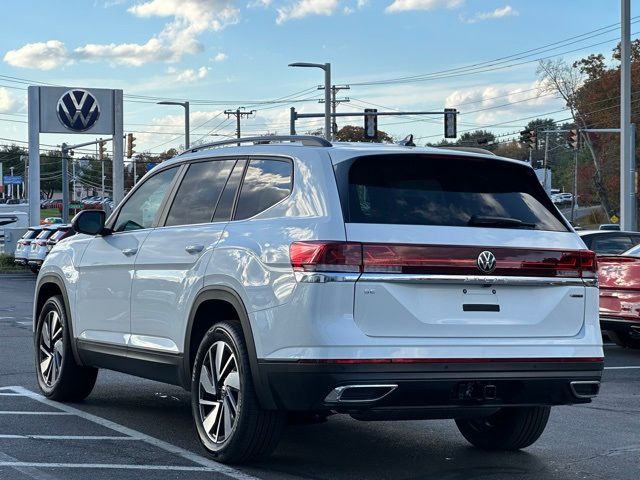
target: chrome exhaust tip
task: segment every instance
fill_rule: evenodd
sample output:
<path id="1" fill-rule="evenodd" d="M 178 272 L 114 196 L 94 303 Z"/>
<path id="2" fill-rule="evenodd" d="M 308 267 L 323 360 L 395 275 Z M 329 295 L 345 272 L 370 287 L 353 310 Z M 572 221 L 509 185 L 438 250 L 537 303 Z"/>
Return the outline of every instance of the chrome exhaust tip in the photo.
<path id="1" fill-rule="evenodd" d="M 576 398 L 584 399 L 597 397 L 600 389 L 600 381 L 570 381 L 570 387 L 573 394 Z"/>
<path id="2" fill-rule="evenodd" d="M 395 390 L 399 386 L 396 384 L 377 384 L 375 385 L 347 385 L 334 388 L 324 399 L 324 403 L 369 403 L 378 401 L 385 397 Z"/>

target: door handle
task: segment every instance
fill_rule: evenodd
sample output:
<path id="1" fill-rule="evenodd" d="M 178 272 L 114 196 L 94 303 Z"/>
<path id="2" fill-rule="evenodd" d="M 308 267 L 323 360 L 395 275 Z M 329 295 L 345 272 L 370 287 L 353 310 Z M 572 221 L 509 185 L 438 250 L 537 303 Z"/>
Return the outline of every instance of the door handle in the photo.
<path id="1" fill-rule="evenodd" d="M 185 247 L 185 251 L 191 254 L 199 253 L 204 249 L 204 245 L 190 245 Z"/>
<path id="2" fill-rule="evenodd" d="M 138 250 L 137 248 L 127 248 L 129 249 L 125 249 L 121 250 L 124 255 L 127 256 L 131 256 L 136 254 Z"/>

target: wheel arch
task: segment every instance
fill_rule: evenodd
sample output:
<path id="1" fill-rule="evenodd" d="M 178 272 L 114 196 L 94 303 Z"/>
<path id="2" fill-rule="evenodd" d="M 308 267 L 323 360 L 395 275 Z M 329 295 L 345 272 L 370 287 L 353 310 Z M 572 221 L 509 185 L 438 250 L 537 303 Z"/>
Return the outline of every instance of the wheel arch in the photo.
<path id="1" fill-rule="evenodd" d="M 65 307 L 70 340 L 72 350 L 74 359 L 78 365 L 84 365 L 77 351 L 76 340 L 73 331 L 73 322 L 69 299 L 66 287 L 64 281 L 59 275 L 52 273 L 48 273 L 38 278 L 35 291 L 33 318 L 33 331 L 35 332 L 36 328 L 36 324 L 40 311 L 47 299 L 54 295 L 61 295 Z"/>
<path id="2" fill-rule="evenodd" d="M 253 383 L 260 405 L 265 409 L 276 409 L 276 404 L 266 381 L 262 376 L 259 369 L 256 348 L 252 330 L 247 312 L 241 297 L 233 289 L 223 286 L 206 287 L 197 294 L 189 314 L 184 343 L 183 368 L 183 386 L 190 390 L 192 369 L 192 359 L 196 353 L 192 348 L 191 341 L 194 330 L 194 325 L 200 307 L 210 301 L 220 301 L 229 304 L 234 310 L 238 318 L 234 319 L 240 323 L 246 344 Z"/>

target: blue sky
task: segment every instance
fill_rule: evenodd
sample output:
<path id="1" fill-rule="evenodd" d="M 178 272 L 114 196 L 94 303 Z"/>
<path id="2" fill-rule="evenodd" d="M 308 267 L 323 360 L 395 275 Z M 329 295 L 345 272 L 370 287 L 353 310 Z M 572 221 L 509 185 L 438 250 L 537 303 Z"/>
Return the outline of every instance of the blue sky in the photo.
<path id="1" fill-rule="evenodd" d="M 459 68 L 520 53 L 620 22 L 619 0 L 520 1 L 516 0 L 33 0 L 5 3 L 0 72 L 0 138 L 26 141 L 26 81 L 85 87 L 122 88 L 125 94 L 125 130 L 138 137 L 137 149 L 157 152 L 182 143 L 182 115 L 178 107 L 159 106 L 145 96 L 192 101 L 192 140 L 217 138 L 211 135 L 233 135 L 235 124 L 220 112 L 226 108 L 246 107 L 258 110 L 253 118 L 242 122 L 245 133 L 288 132 L 289 107 L 295 103 L 264 104 L 259 102 L 297 94 L 295 106 L 302 112 L 321 112 L 323 107 L 314 100 L 322 95 L 314 87 L 323 82 L 321 70 L 287 68 L 293 61 L 332 62 L 334 84 L 351 84 L 351 90 L 340 94 L 353 100 L 340 105 L 339 111 L 360 111 L 377 103 L 380 109 L 427 110 L 458 107 L 461 112 L 459 130 L 501 124 L 489 129 L 505 133 L 516 131 L 532 116 L 561 109 L 563 104 L 551 95 L 537 96 L 536 58 L 558 55 L 570 61 L 600 51 L 608 57 L 620 31 L 599 31 L 545 52 L 532 52 L 529 56 L 497 65 L 501 67 L 524 61 L 528 63 L 482 72 L 461 70 L 424 81 L 371 85 L 367 83 Z M 389 118 L 382 119 L 378 127 L 399 137 L 410 133 L 432 142 L 442 135 L 442 119 Z M 54 135 L 42 135 L 41 142 L 54 144 L 71 140 Z M 303 132 L 322 122 L 300 121 L 298 132 Z M 639 0 L 632 0 L 632 15 L 638 12 Z M 339 121 L 360 125 L 361 118 Z M 565 118 L 568 114 L 561 112 L 550 116 Z M 90 140 L 77 136 L 70 141 Z M 639 22 L 630 31 L 640 31 Z"/>

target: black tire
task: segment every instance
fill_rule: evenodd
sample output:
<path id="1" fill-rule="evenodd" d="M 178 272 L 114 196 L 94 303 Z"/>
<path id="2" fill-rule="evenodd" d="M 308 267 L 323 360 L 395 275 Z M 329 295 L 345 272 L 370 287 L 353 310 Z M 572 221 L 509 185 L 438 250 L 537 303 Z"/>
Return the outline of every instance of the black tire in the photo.
<path id="1" fill-rule="evenodd" d="M 91 392 L 95 384 L 98 369 L 78 365 L 74 358 L 71 346 L 70 332 L 68 328 L 68 319 L 61 295 L 51 297 L 46 301 L 38 315 L 37 326 L 34 339 L 36 374 L 40 390 L 49 399 L 63 401 L 80 401 L 87 397 Z M 43 329 L 48 332 L 49 338 L 48 346 L 43 335 Z M 49 327 L 54 323 L 53 336 Z"/>
<path id="2" fill-rule="evenodd" d="M 238 463 L 270 454 L 276 448 L 286 418 L 282 412 L 265 410 L 260 407 L 251 377 L 249 359 L 241 327 L 237 321 L 223 321 L 210 328 L 202 339 L 195 359 L 191 382 L 192 412 L 200 440 L 205 449 L 218 461 L 226 463 Z M 211 357 L 217 356 L 219 348 L 223 350 L 221 364 L 230 365 L 225 369 L 219 369 L 216 363 L 211 363 Z M 218 416 L 211 416 L 215 408 Z M 203 371 L 205 360 L 207 364 Z"/>
<path id="3" fill-rule="evenodd" d="M 623 332 L 616 332 L 608 331 L 608 335 L 611 340 L 618 345 L 625 348 L 640 349 L 640 338 L 633 338 L 629 333 Z"/>
<path id="4" fill-rule="evenodd" d="M 550 412 L 550 407 L 505 407 L 489 417 L 474 419 L 456 419 L 456 425 L 467 441 L 479 448 L 489 450 L 518 450 L 532 445 L 542 434 L 547 424 Z"/>

